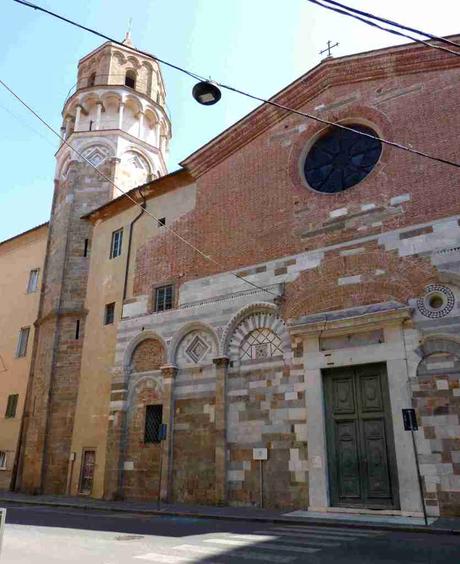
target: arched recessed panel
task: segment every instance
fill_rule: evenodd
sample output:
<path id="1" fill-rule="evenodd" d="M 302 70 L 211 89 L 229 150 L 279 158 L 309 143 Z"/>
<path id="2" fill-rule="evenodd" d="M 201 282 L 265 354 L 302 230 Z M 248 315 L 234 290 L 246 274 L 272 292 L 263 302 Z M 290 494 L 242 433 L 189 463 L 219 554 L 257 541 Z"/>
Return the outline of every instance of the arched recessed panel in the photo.
<path id="1" fill-rule="evenodd" d="M 161 366 L 165 364 L 165 352 L 162 343 L 155 339 L 149 338 L 140 342 L 136 347 L 132 355 L 130 364 L 132 372 L 146 372 L 155 370 L 159 370 Z"/>

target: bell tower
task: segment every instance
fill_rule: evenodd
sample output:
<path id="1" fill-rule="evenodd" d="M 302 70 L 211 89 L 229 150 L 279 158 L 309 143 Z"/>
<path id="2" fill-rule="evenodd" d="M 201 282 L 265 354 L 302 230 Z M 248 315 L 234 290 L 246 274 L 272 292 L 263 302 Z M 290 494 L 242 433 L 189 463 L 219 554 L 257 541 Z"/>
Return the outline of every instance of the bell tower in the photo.
<path id="1" fill-rule="evenodd" d="M 140 55 L 131 49 L 132 43 L 128 32 L 124 41 L 124 48 L 110 42 L 106 43 L 80 60 L 78 67 L 78 79 L 75 93 L 66 100 L 63 111 L 62 135 L 67 139 L 72 138 L 72 145 L 97 167 L 107 158 L 115 157 L 117 162 L 113 172 L 115 184 L 125 190 L 144 183 L 167 173 L 166 156 L 171 135 L 171 125 L 165 109 L 165 90 L 161 72 L 156 59 Z M 72 157 L 64 146 L 58 154 L 58 166 L 63 173 Z M 122 193 L 116 190 L 112 197 L 117 197 Z"/>
<path id="2" fill-rule="evenodd" d="M 92 233 L 91 225 L 81 217 L 121 194 L 112 183 L 125 191 L 167 173 L 166 155 L 171 134 L 170 122 L 165 109 L 165 89 L 159 65 L 154 58 L 138 54 L 133 47 L 128 33 L 122 46 L 108 41 L 79 61 L 76 90 L 64 103 L 61 134 L 69 144 L 62 143 L 56 154 L 55 185 L 39 310 L 33 346 L 31 369 L 22 432 L 16 489 L 36 493 L 65 494 L 75 410 L 77 400 L 86 314 L 85 303 Z"/>

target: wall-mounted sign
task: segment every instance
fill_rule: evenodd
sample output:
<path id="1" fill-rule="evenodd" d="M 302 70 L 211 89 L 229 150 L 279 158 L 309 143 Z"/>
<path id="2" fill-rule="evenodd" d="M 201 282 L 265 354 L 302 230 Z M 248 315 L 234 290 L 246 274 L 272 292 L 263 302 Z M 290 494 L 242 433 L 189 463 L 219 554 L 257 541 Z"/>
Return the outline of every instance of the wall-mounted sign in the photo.
<path id="1" fill-rule="evenodd" d="M 418 430 L 418 425 L 416 417 L 415 409 L 409 408 L 407 409 L 402 409 L 404 428 L 407 431 L 414 431 Z"/>
<path id="2" fill-rule="evenodd" d="M 253 460 L 267 460 L 268 458 L 268 452 L 267 448 L 254 448 L 253 451 Z"/>

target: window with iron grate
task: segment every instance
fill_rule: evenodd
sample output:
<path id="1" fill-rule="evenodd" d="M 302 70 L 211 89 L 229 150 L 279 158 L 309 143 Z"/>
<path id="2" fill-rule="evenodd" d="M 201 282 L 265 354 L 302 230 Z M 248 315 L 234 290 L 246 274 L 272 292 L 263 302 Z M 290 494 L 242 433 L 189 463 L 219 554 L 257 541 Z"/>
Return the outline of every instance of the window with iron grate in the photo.
<path id="1" fill-rule="evenodd" d="M 145 415 L 144 443 L 153 443 L 160 442 L 160 429 L 162 422 L 162 405 L 147 405 Z"/>

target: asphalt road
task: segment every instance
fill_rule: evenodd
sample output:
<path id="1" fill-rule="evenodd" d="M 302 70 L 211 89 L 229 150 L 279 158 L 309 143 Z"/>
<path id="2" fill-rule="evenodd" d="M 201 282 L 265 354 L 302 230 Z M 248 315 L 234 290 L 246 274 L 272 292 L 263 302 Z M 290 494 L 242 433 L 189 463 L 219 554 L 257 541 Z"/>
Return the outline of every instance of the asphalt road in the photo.
<path id="1" fill-rule="evenodd" d="M 77 564 L 207 563 L 241 563 L 370 564 L 410 563 L 425 564 L 460 564 L 460 536 L 390 532 L 342 527 L 338 528 L 273 525 L 269 523 L 240 522 L 154 516 L 31 506 L 24 507 L 10 506 L 8 511 L 0 564 Z"/>

